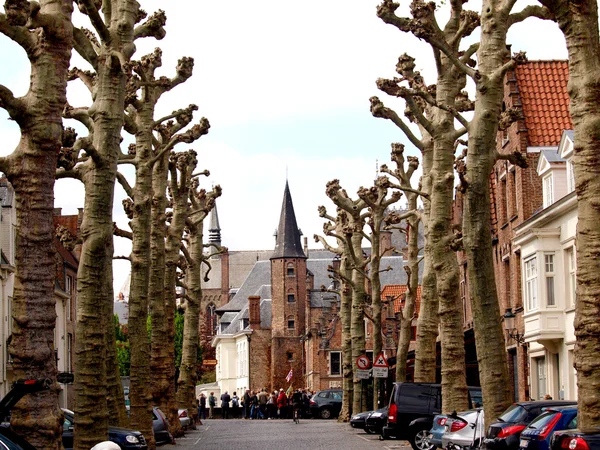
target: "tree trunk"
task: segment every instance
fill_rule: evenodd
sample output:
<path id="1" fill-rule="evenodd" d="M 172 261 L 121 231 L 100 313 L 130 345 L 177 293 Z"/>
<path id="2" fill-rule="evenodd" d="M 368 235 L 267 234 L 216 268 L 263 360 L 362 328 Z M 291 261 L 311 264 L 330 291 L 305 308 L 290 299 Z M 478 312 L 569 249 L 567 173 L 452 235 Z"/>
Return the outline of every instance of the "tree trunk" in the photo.
<path id="1" fill-rule="evenodd" d="M 341 275 L 340 279 L 341 301 L 340 314 L 342 327 L 341 332 L 342 356 L 343 392 L 342 407 L 339 416 L 339 421 L 348 422 L 351 416 L 351 410 L 353 402 L 353 368 L 352 351 L 351 328 L 352 295 L 352 291 L 349 280 L 351 280 L 352 272 L 350 268 L 349 255 L 342 251 L 339 271 Z M 340 247 L 345 245 L 340 242 Z"/>
<path id="2" fill-rule="evenodd" d="M 570 110 L 575 133 L 574 153 L 573 158 L 578 205 L 577 244 L 577 297 L 574 323 L 576 339 L 575 353 L 579 406 L 578 427 L 584 431 L 600 427 L 600 362 L 598 358 L 600 351 L 600 329 L 598 325 L 598 312 L 600 308 L 600 257 L 600 205 L 596 196 L 600 189 L 600 98 L 599 89 L 600 61 L 598 29 L 598 8 L 596 0 L 583 0 L 573 3 L 562 1 L 551 2 L 545 1 L 540 2 L 552 10 L 565 37 L 569 54 L 569 76 L 568 89 L 571 101 Z"/>
<path id="3" fill-rule="evenodd" d="M 381 260 L 380 253 L 380 230 L 382 221 L 382 217 L 374 217 L 379 214 L 373 210 L 371 219 L 373 222 L 373 227 L 371 235 L 371 249 L 370 268 L 372 321 L 373 345 L 373 357 L 375 358 L 383 351 L 382 328 L 381 326 L 382 320 L 381 283 L 380 276 L 380 265 Z M 380 397 L 380 387 L 381 379 L 373 378 L 373 403 L 372 409 L 375 410 L 381 407 L 380 402 L 384 403 Z M 383 215 L 383 210 L 380 214 Z"/>
<path id="4" fill-rule="evenodd" d="M 477 55 L 480 76 L 478 80 L 474 116 L 471 122 L 468 142 L 466 178 L 468 182 L 464 198 L 463 228 L 464 244 L 468 265 L 469 293 L 473 314 L 475 336 L 486 423 L 493 423 L 511 402 L 507 358 L 503 343 L 504 339 L 495 281 L 491 237 L 490 196 L 489 178 L 495 159 L 494 153 L 499 119 L 503 98 L 503 73 L 501 69 L 509 57 L 506 47 L 506 25 L 507 15 L 498 9 L 494 1 L 484 0 L 482 7 L 480 45 Z"/>
<path id="5" fill-rule="evenodd" d="M 67 77 L 73 41 L 73 28 L 71 22 L 72 2 L 41 0 L 39 14 L 48 20 L 44 26 L 33 20 L 35 31 L 28 31 L 14 14 L 22 13 L 24 18 L 29 17 L 29 3 L 14 7 L 11 14 L 0 14 L 0 31 L 23 47 L 31 62 L 30 88 L 24 98 L 15 99 L 7 88 L 0 85 L 0 105 L 20 127 L 21 138 L 17 148 L 10 156 L 0 159 L 0 169 L 5 172 L 15 191 L 17 220 L 15 250 L 16 269 L 12 311 L 13 329 L 9 350 L 13 360 L 13 379 L 50 379 L 49 389 L 24 397 L 12 410 L 11 425 L 19 433 L 28 437 L 29 442 L 38 448 L 60 449 L 62 416 L 58 403 L 59 386 L 56 382 L 56 364 L 54 348 L 55 309 L 54 286 L 55 277 L 53 207 L 53 187 L 62 134 L 62 111 L 66 102 Z"/>
<path id="6" fill-rule="evenodd" d="M 98 48 L 98 62 L 94 101 L 88 112 L 94 127 L 92 142 L 96 152 L 82 167 L 81 174 L 86 192 L 84 204 L 84 217 L 81 225 L 82 249 L 78 275 L 78 323 L 76 328 L 75 389 L 75 416 L 74 449 L 88 449 L 107 438 L 108 413 L 107 404 L 107 355 L 106 344 L 108 328 L 112 326 L 112 313 L 113 295 L 112 280 L 107 280 L 106 275 L 113 256 L 113 224 L 112 215 L 117 164 L 120 153 L 121 133 L 123 123 L 127 75 L 119 60 L 113 57 L 117 53 L 128 59 L 133 47 L 133 27 L 136 22 L 138 8 L 133 0 L 126 0 L 106 26 L 113 39 L 105 45 Z M 136 404 L 136 399 L 132 396 L 132 405 Z M 110 346 L 117 345 L 113 341 Z"/>
<path id="7" fill-rule="evenodd" d="M 354 371 L 352 415 L 368 409 L 367 405 L 363 380 L 356 378 L 356 361 L 358 357 L 365 354 L 365 336 L 364 309 L 366 297 L 364 266 L 359 269 L 354 268 L 352 276 L 352 283 L 353 287 L 352 298 L 351 327 L 352 357 Z M 356 258 L 363 258 L 362 249 L 362 227 L 360 227 L 361 231 L 353 232 L 351 240 L 351 244 L 353 248 L 354 265 L 356 266 Z M 360 225 L 353 225 L 358 228 Z"/>
<path id="8" fill-rule="evenodd" d="M 133 204 L 131 210 L 126 209 L 131 219 L 132 236 L 131 275 L 128 324 L 129 328 L 131 357 L 130 368 L 130 427 L 140 431 L 146 438 L 149 448 L 155 447 L 152 420 L 152 394 L 150 387 L 150 346 L 147 329 L 148 313 L 148 298 L 150 255 L 151 210 L 152 188 L 152 168 L 149 162 L 153 155 L 152 135 L 154 106 L 155 102 L 150 89 L 144 89 L 145 102 L 135 112 L 137 127 L 136 136 L 136 180 L 133 189 Z"/>

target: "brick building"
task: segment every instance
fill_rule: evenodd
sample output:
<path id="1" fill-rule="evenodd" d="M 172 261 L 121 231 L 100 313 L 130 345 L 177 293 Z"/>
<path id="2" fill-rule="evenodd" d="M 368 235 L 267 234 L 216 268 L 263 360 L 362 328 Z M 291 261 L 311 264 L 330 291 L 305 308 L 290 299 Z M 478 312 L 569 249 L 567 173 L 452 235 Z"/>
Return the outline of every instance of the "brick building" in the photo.
<path id="1" fill-rule="evenodd" d="M 308 250 L 305 239 L 302 245 L 289 187 L 286 183 L 275 249 L 269 252 L 248 252 L 256 259 L 239 289 L 230 290 L 228 301 L 215 309 L 219 318 L 215 336 L 212 341 L 218 363 L 216 369 L 217 385 L 213 390 L 242 392 L 246 389 L 266 388 L 271 389 L 285 388 L 291 384 L 296 387 L 306 387 L 315 390 L 341 386 L 341 326 L 338 313 L 340 305 L 337 294 L 322 290 L 321 286 L 330 287 L 334 281 L 329 277 L 328 266 L 334 266 L 336 255 L 326 250 Z M 382 286 L 406 283 L 403 255 L 389 250 L 392 245 L 402 249 L 402 245 L 386 234 L 382 267 L 390 266 L 392 270 L 381 272 Z M 238 259 L 232 251 L 229 255 L 229 276 L 234 276 L 231 263 Z M 293 376 L 290 384 L 285 379 L 291 369 Z M 388 356 L 395 356 L 395 349 L 389 348 Z"/>

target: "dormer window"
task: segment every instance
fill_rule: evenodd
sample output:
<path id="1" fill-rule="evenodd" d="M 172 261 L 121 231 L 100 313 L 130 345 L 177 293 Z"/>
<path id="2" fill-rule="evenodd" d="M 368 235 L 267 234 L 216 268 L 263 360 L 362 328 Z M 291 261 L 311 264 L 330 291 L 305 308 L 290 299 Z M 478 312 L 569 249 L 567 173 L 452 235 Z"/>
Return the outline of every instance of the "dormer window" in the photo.
<path id="1" fill-rule="evenodd" d="M 554 200 L 553 185 L 553 179 L 552 172 L 543 178 L 543 207 L 546 208 L 552 204 Z"/>

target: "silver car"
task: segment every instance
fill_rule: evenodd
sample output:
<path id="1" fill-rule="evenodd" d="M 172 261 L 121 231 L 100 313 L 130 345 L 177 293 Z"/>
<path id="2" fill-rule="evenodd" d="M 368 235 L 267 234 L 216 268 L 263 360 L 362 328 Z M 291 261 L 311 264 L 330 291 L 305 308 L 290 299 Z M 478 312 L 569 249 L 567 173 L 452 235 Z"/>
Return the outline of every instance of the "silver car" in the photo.
<path id="1" fill-rule="evenodd" d="M 483 409 L 477 409 L 459 413 L 456 417 L 448 416 L 445 426 L 447 431 L 442 435 L 442 447 L 452 449 L 467 448 L 472 445 L 477 446 L 485 434 L 484 425 L 484 416 Z"/>
<path id="2" fill-rule="evenodd" d="M 180 423 L 182 428 L 186 429 L 191 425 L 192 421 L 192 420 L 189 415 L 187 409 L 178 409 L 178 415 Z"/>

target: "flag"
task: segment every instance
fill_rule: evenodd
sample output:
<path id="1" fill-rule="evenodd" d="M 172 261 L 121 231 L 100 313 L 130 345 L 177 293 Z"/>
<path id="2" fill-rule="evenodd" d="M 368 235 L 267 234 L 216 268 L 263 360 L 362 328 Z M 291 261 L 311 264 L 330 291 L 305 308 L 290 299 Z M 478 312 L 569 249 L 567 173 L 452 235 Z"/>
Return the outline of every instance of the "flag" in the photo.
<path id="1" fill-rule="evenodd" d="M 287 390 L 286 392 L 286 396 L 289 397 L 290 397 L 293 391 L 293 385 L 290 385 Z"/>
<path id="2" fill-rule="evenodd" d="M 293 370 L 291 368 L 287 376 L 286 377 L 286 381 L 289 382 L 292 378 L 293 374 Z"/>

